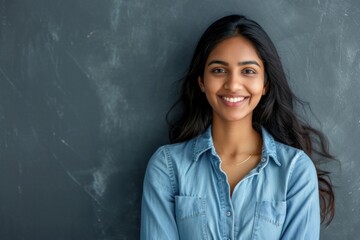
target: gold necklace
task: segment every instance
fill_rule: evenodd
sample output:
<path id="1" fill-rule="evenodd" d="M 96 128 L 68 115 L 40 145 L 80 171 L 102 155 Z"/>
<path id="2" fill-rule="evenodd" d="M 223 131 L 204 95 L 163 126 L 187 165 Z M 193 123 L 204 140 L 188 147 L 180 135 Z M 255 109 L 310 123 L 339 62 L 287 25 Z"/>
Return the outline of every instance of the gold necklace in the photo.
<path id="1" fill-rule="evenodd" d="M 254 154 L 250 154 L 246 159 L 239 162 L 229 163 L 225 165 L 233 165 L 238 166 L 248 161 L 253 155 Z M 256 150 L 258 148 L 260 141 L 261 138 L 260 138 L 256 146 Z"/>
<path id="2" fill-rule="evenodd" d="M 254 154 L 250 154 L 249 157 L 244 160 L 239 162 L 235 162 L 232 164 L 231 165 L 239 166 L 240 165 L 248 161 L 253 155 Z"/>

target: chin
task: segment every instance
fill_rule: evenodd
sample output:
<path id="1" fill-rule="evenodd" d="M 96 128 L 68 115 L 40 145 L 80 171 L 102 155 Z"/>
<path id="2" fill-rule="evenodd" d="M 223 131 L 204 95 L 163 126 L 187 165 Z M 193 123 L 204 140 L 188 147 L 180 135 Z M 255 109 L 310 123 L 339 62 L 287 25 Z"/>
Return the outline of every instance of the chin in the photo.
<path id="1" fill-rule="evenodd" d="M 247 115 L 239 115 L 237 116 L 227 116 L 222 118 L 225 122 L 234 123 L 236 122 L 247 121 L 247 120 L 252 121 L 251 116 Z"/>

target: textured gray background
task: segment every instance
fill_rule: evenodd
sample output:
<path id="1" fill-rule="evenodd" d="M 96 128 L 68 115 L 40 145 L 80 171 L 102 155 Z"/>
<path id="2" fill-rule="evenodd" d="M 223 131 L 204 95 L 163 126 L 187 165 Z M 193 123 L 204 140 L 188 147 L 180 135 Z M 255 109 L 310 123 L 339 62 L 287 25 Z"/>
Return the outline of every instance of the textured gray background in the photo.
<path id="1" fill-rule="evenodd" d="M 167 127 L 163 117 L 175 99 L 177 91 L 174 82 L 180 78 L 188 65 L 195 45 L 201 33 L 212 21 L 227 14 L 240 13 L 256 20 L 265 28 L 275 43 L 283 60 L 290 83 L 297 95 L 310 103 L 314 114 L 304 116 L 328 134 L 333 152 L 342 163 L 324 166 L 334 172 L 333 179 L 336 185 L 337 213 L 333 223 L 327 228 L 322 228 L 322 239 L 356 239 L 360 234 L 360 177 L 359 173 L 360 106 L 359 102 L 360 80 L 360 2 L 356 0 L 302 0 L 295 1 L 265 0 L 261 1 L 225 0 L 192 1 L 144 0 L 0 0 L 0 239 L 138 239 L 139 233 L 141 188 L 144 171 L 149 157 L 158 146 L 167 142 Z"/>

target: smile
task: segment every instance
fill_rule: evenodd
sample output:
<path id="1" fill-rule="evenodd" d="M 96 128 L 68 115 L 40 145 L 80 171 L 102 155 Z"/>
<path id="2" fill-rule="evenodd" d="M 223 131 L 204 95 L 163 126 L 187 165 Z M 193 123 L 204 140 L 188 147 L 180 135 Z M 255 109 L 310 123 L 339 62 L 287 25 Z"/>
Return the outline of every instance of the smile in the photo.
<path id="1" fill-rule="evenodd" d="M 244 101 L 247 97 L 224 97 L 223 95 L 222 99 L 228 102 L 232 103 L 236 103 Z"/>

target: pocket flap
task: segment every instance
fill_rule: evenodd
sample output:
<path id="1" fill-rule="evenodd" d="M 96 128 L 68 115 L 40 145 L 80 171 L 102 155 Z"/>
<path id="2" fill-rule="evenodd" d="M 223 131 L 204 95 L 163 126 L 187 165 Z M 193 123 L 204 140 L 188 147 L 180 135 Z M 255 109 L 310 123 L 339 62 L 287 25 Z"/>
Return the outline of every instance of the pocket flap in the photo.
<path id="1" fill-rule="evenodd" d="M 179 220 L 200 215 L 201 214 L 205 214 L 205 198 L 200 197 L 186 196 L 175 196 L 176 215 Z"/>
<path id="2" fill-rule="evenodd" d="M 261 220 L 271 223 L 277 226 L 279 226 L 283 225 L 285 219 L 286 213 L 286 202 L 278 201 L 263 201 L 257 203 L 256 212 L 256 217 L 258 217 L 260 221 Z"/>

